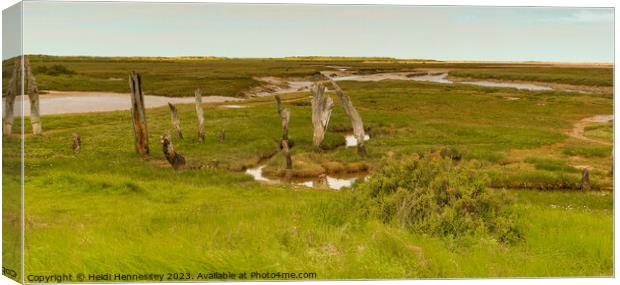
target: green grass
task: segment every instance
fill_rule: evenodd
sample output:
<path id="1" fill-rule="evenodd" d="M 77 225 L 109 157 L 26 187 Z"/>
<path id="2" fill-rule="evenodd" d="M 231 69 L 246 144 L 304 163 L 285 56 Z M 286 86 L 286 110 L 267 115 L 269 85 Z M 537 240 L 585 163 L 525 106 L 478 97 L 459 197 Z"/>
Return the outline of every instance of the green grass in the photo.
<path id="1" fill-rule="evenodd" d="M 585 127 L 585 136 L 597 139 L 600 139 L 612 142 L 613 140 L 614 133 L 613 128 L 613 123 L 611 120 L 610 122 L 602 123 L 594 123 L 590 125 Z"/>
<path id="2" fill-rule="evenodd" d="M 563 153 L 570 156 L 596 157 L 606 157 L 610 156 L 612 151 L 612 147 L 610 146 L 604 147 L 595 146 L 591 147 L 569 147 L 564 150 Z"/>
<path id="3" fill-rule="evenodd" d="M 319 279 L 573 276 L 609 276 L 613 274 L 613 198 L 605 192 L 510 190 L 517 198 L 512 206 L 522 227 L 524 242 L 506 246 L 491 238 L 469 238 L 447 239 L 411 232 L 373 218 L 365 219 L 356 215 L 349 203 L 357 191 L 320 191 L 287 184 L 269 185 L 256 182 L 240 171 L 278 151 L 278 140 L 282 133 L 272 97 L 245 102 L 247 109 L 227 109 L 205 103 L 207 142 L 198 143 L 194 105 L 178 105 L 185 140 L 172 139 L 176 150 L 185 156 L 191 168 L 173 171 L 165 160 L 158 142 L 161 134 L 172 130 L 167 107 L 147 110 L 151 154 L 143 159 L 135 156 L 129 111 L 88 114 L 49 115 L 43 117 L 44 136 L 25 138 L 26 198 L 26 274 L 45 274 L 51 272 L 182 272 L 245 271 L 316 272 Z M 311 115 L 307 93 L 284 95 L 284 106 L 292 111 L 289 137 L 295 142 L 292 152 L 295 167 L 320 167 L 321 162 L 365 163 L 377 168 L 385 158 L 395 159 L 447 146 L 487 175 L 496 174 L 508 183 L 523 181 L 546 184 L 549 178 L 575 174 L 561 149 L 540 159 L 536 151 L 567 141 L 566 131 L 583 118 L 612 112 L 612 98 L 550 91 L 533 92 L 462 85 L 447 85 L 421 82 L 383 81 L 379 82 L 341 82 L 341 87 L 351 97 L 372 137 L 366 144 L 369 158 L 361 159 L 354 148 L 341 147 L 343 133 L 351 126 L 338 101 L 331 118 L 326 149 L 318 150 L 312 146 Z M 123 78 L 130 68 L 144 72 L 144 87 L 153 94 L 170 87 L 179 96 L 201 86 L 207 94 L 230 95 L 250 77 L 250 69 L 259 74 L 304 74 L 318 68 L 293 60 L 247 60 L 225 60 L 221 59 L 155 60 L 76 59 L 61 62 L 86 80 L 84 84 L 58 75 L 59 83 L 69 89 L 90 88 L 105 91 L 127 92 L 126 80 L 101 86 L 96 80 L 118 76 Z M 20 147 L 15 137 L 3 138 L 4 170 L 17 168 L 20 157 L 8 155 Z M 74 131 L 82 135 L 82 152 L 76 155 L 69 149 Z M 3 189 L 14 189 L 19 183 L 17 171 L 3 180 Z M 579 156 L 582 159 L 603 164 L 612 161 L 608 153 L 604 156 Z M 514 151 L 531 152 L 529 162 L 517 161 L 510 155 Z M 196 77 L 174 87 L 184 75 L 203 78 L 211 84 L 196 86 Z M 276 154 L 269 163 L 274 167 L 283 167 L 282 155 Z M 594 149 L 585 142 L 573 142 L 570 149 Z M 599 177 L 592 172 L 593 184 L 607 183 L 610 177 Z M 384 64 L 377 68 L 399 69 L 401 64 Z M 226 130 L 226 142 L 218 142 L 219 130 Z M 16 199 L 15 192 L 3 191 L 4 199 Z M 5 207 L 3 217 L 11 216 L 17 209 Z M 217 76 L 230 78 L 235 84 L 225 85 Z M 41 57 L 41 62 L 50 65 L 58 59 Z M 52 81 L 39 75 L 42 87 Z M 517 96 L 522 100 L 507 101 L 504 96 Z M 15 257 L 5 250 L 4 261 Z M 31 132 L 28 119 L 25 133 Z"/>
<path id="4" fill-rule="evenodd" d="M 22 237 L 21 233 L 22 227 L 21 206 L 22 202 L 21 193 L 21 165 L 20 161 L 21 151 L 21 140 L 18 138 L 8 140 L 3 140 L 2 163 L 2 245 L 2 266 L 8 270 L 15 273 L 15 277 L 7 273 L 4 275 L 17 281 L 21 278 L 21 243 Z M 21 129 L 21 124 L 20 120 L 16 120 L 12 127 Z"/>
<path id="5" fill-rule="evenodd" d="M 597 86 L 613 86 L 613 68 L 578 68 L 556 67 L 529 67 L 507 68 L 495 68 L 494 67 L 481 69 L 463 69 L 450 72 L 450 76 L 465 77 L 483 79 L 512 80 L 529 81 L 535 81 L 557 83 L 580 85 Z"/>
<path id="6" fill-rule="evenodd" d="M 539 158 L 533 157 L 529 157 L 525 159 L 525 162 L 530 163 L 534 165 L 536 169 L 540 170 L 555 171 L 562 171 L 572 173 L 576 173 L 581 171 L 574 167 L 569 165 L 566 161 L 554 159 Z"/>

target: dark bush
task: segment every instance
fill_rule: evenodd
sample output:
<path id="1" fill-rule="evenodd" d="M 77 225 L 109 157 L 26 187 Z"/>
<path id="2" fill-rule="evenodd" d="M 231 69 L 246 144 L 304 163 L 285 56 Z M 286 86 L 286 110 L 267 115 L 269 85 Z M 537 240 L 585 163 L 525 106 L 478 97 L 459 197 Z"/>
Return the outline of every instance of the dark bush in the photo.
<path id="1" fill-rule="evenodd" d="M 358 206 L 365 210 L 367 214 L 377 216 L 386 223 L 395 223 L 413 232 L 451 238 L 456 238 L 468 235 L 479 236 L 491 236 L 504 243 L 511 243 L 521 239 L 521 234 L 514 221 L 515 216 L 509 205 L 513 200 L 502 190 L 486 189 L 486 179 L 475 170 L 475 162 L 465 163 L 455 163 L 448 157 L 444 158 L 438 153 L 430 153 L 422 156 L 418 155 L 398 161 L 394 161 L 387 163 L 371 176 L 367 182 L 360 185 L 362 196 L 358 201 Z"/>
<path id="2" fill-rule="evenodd" d="M 47 66 L 39 66 L 34 69 L 34 73 L 37 74 L 44 74 L 52 76 L 56 76 L 64 74 L 65 75 L 71 75 L 75 74 L 75 71 L 69 69 L 63 65 L 57 64 L 56 64 L 49 67 Z"/>

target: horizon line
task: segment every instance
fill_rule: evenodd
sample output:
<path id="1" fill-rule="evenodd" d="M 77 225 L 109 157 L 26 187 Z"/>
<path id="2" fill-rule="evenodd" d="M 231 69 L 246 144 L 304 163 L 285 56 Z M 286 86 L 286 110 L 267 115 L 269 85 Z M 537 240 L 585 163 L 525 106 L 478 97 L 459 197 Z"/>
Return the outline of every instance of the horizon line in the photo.
<path id="1" fill-rule="evenodd" d="M 434 59 L 412 58 L 402 58 L 386 56 L 365 56 L 317 55 L 297 55 L 274 57 L 230 56 L 204 55 L 188 55 L 166 56 L 144 55 L 66 55 L 38 54 L 26 54 L 23 56 L 38 56 L 61 57 L 80 57 L 103 58 L 157 58 L 180 59 L 202 58 L 223 59 L 293 59 L 314 58 L 355 59 L 378 60 L 409 61 L 427 62 L 448 63 L 511 63 L 556 64 L 581 64 L 604 65 L 610 65 L 615 66 L 615 60 L 610 62 L 576 61 L 530 60 L 491 60 L 469 59 Z M 2 59 L 7 61 L 12 58 Z"/>

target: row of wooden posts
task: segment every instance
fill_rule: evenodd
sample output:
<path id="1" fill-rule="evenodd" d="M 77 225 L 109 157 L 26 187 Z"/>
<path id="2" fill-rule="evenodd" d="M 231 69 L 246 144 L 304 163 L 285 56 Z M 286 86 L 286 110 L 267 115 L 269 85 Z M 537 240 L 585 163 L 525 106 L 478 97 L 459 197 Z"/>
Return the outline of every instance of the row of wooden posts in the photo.
<path id="1" fill-rule="evenodd" d="M 20 86 L 23 77 L 24 89 L 30 100 L 30 117 L 33 135 L 41 135 L 42 131 L 39 108 L 39 92 L 35 77 L 33 75 L 28 57 L 24 56 L 22 65 L 22 56 L 15 59 L 13 71 L 7 87 L 5 101 L 3 135 L 8 136 L 12 133 L 15 99 L 21 90 Z M 148 139 L 148 132 L 141 77 L 137 72 L 131 72 L 129 76 L 129 82 L 131 94 L 131 113 L 136 152 L 141 155 L 149 154 Z M 326 88 L 323 81 L 319 81 L 311 86 L 312 97 L 311 104 L 312 108 L 313 146 L 320 147 L 324 139 L 334 105 L 333 99 L 326 94 Z M 360 156 L 365 157 L 367 153 L 364 143 L 364 128 L 362 119 L 349 98 L 333 80 L 329 79 L 347 115 L 351 121 L 354 135 L 357 142 L 357 149 Z M 286 158 L 286 169 L 290 170 L 293 166 L 290 150 L 288 132 L 291 110 L 282 108 L 281 98 L 276 94 L 277 111 L 281 119 L 283 133 L 281 141 L 281 148 Z M 175 169 L 185 165 L 185 158 L 174 150 L 171 138 L 168 134 L 164 134 L 160 138 L 164 153 L 168 161 Z M 198 88 L 195 92 L 195 105 L 198 122 L 198 138 L 201 143 L 205 141 L 204 112 L 202 106 L 202 91 Z M 175 106 L 169 102 L 172 125 L 178 137 L 183 139 L 178 112 Z M 582 172 L 581 190 L 587 191 L 591 188 L 588 169 L 584 168 Z M 73 149 L 75 153 L 79 153 L 81 149 L 81 137 L 76 132 L 73 136 Z M 223 129 L 220 133 L 220 142 L 225 141 L 225 134 Z"/>
<path id="2" fill-rule="evenodd" d="M 142 80 L 141 75 L 132 71 L 129 75 L 129 80 L 131 103 L 131 110 L 132 126 L 134 135 L 135 149 L 138 154 L 143 155 L 149 154 L 150 151 L 148 143 L 148 131 L 144 98 L 142 90 Z M 170 135 L 164 134 L 159 138 L 163 148 L 163 152 L 167 159 L 174 168 L 182 167 L 185 163 L 185 158 L 181 155 L 177 153 L 174 149 Z M 202 91 L 198 88 L 195 92 L 195 104 L 199 127 L 198 138 L 200 142 L 204 142 L 205 138 L 204 117 L 204 112 L 202 106 Z M 168 103 L 170 109 L 172 126 L 181 140 L 183 136 L 180 124 L 180 119 L 177 108 L 173 104 Z M 221 138 L 223 138 L 223 134 L 220 134 Z"/>
<path id="3" fill-rule="evenodd" d="M 136 152 L 141 155 L 149 154 L 148 137 L 148 131 L 141 77 L 139 73 L 131 72 L 129 76 L 129 83 L 131 94 L 131 113 Z M 319 148 L 322 144 L 329 122 L 334 103 L 330 96 L 326 95 L 326 88 L 321 80 L 312 85 L 311 91 L 313 95 L 312 100 L 312 121 L 314 129 L 313 136 L 313 144 Z M 367 156 L 364 144 L 364 129 L 362 119 L 349 98 L 335 82 L 330 80 L 331 84 L 340 100 L 345 111 L 352 123 L 354 135 L 357 140 L 358 153 L 363 157 Z M 290 151 L 291 147 L 288 134 L 291 111 L 287 108 L 282 110 L 282 99 L 276 94 L 277 111 L 280 118 L 283 132 L 280 146 L 286 158 L 286 169 L 293 169 L 293 164 Z M 170 135 L 164 134 L 160 138 L 166 158 L 175 169 L 185 165 L 185 159 L 174 150 Z M 198 121 L 198 138 L 200 142 L 205 142 L 204 113 L 202 106 L 202 91 L 198 88 L 195 92 L 195 104 Z M 171 122 L 178 138 L 183 139 L 179 115 L 177 108 L 169 102 L 169 107 L 171 114 Z M 223 129 L 220 134 L 220 141 L 224 141 L 225 135 Z"/>

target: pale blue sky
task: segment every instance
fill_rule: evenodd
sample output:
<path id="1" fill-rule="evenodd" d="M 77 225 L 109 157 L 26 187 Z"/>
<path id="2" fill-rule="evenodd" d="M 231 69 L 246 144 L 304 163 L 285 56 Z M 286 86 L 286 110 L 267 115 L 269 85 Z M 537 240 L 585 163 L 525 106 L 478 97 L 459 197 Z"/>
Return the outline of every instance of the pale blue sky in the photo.
<path id="1" fill-rule="evenodd" d="M 275 57 L 308 55 L 333 56 L 380 56 L 448 60 L 472 60 L 604 62 L 612 62 L 614 54 L 613 29 L 614 10 L 610 8 L 535 8 L 442 6 L 360 6 L 330 5 L 267 5 L 183 3 L 100 3 L 24 2 L 24 52 L 29 54 L 116 56 L 215 56 L 238 57 Z"/>

